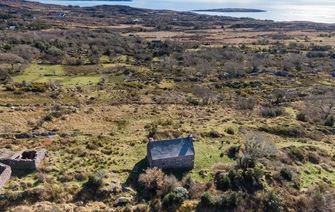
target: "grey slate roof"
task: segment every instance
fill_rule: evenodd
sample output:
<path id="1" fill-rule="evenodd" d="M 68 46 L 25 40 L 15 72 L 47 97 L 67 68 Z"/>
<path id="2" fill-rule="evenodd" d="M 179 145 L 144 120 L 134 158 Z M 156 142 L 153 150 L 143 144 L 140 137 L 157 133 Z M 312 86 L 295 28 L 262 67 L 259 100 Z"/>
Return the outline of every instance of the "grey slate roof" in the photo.
<path id="1" fill-rule="evenodd" d="M 193 141 L 192 137 L 188 137 L 186 138 L 180 138 L 171 140 L 151 141 L 149 144 L 149 149 L 150 155 L 152 160 L 157 160 L 161 159 L 174 158 L 183 156 L 187 156 L 194 155 L 194 150 Z"/>

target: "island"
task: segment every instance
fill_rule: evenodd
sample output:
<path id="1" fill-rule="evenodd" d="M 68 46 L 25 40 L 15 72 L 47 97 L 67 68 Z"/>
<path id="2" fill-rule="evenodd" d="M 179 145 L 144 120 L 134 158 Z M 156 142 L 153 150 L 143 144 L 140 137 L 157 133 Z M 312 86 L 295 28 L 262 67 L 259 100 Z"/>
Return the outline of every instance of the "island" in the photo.
<path id="1" fill-rule="evenodd" d="M 134 0 L 104 0 L 102 1 L 116 2 L 131 2 Z M 97 1 L 95 0 L 70 0 L 73 1 Z"/>
<path id="2" fill-rule="evenodd" d="M 256 9 L 240 8 L 221 8 L 219 9 L 208 9 L 194 10 L 192 11 L 199 12 L 225 12 L 229 13 L 236 12 L 250 12 L 254 13 L 261 12 L 267 12 L 266 10 Z"/>

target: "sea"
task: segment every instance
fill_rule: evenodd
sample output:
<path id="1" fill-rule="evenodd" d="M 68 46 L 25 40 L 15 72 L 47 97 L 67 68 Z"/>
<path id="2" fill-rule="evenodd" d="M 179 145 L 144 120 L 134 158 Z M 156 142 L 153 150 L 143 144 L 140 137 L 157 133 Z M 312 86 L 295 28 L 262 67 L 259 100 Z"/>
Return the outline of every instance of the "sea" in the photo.
<path id="1" fill-rule="evenodd" d="M 266 10 L 266 12 L 255 13 L 249 12 L 237 13 L 215 12 L 197 12 L 203 14 L 224 16 L 241 17 L 246 17 L 265 20 L 284 21 L 305 21 L 325 23 L 335 23 L 335 0 L 135 0 L 128 2 L 124 1 L 84 0 L 29 0 L 31 1 L 35 1 L 43 3 L 63 5 L 74 5 L 82 7 L 86 7 L 100 5 L 126 5 L 137 8 L 160 9 L 164 9 L 180 11 L 188 11 L 208 9 L 229 8 L 235 8 L 258 9 Z"/>

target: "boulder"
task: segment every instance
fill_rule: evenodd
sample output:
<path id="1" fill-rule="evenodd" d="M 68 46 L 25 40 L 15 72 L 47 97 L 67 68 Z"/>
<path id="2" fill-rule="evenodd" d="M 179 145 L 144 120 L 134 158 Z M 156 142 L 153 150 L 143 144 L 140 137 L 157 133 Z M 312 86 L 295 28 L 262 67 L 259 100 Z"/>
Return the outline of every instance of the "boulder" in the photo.
<path id="1" fill-rule="evenodd" d="M 16 134 L 15 137 L 17 139 L 29 139 L 33 137 L 31 134 L 27 133 L 19 133 L 21 134 Z"/>
<path id="2" fill-rule="evenodd" d="M 132 199 L 129 197 L 120 197 L 115 201 L 114 205 L 115 207 L 124 206 L 130 203 L 131 203 Z"/>

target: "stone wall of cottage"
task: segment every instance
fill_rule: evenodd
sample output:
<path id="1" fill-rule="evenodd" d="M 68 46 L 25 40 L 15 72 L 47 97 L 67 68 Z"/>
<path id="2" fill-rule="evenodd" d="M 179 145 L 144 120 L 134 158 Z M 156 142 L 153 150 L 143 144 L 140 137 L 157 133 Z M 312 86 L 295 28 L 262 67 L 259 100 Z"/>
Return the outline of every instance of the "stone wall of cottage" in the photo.
<path id="1" fill-rule="evenodd" d="M 16 154 L 15 153 L 14 157 L 7 159 L 1 159 L 0 162 L 10 166 L 13 171 L 20 170 L 26 170 L 30 171 L 37 170 L 37 169 L 40 164 L 42 160 L 46 155 L 46 153 L 47 151 L 43 149 L 36 152 L 36 155 L 34 159 L 19 159 L 21 158 L 15 159 L 20 155 Z M 21 153 L 22 155 L 22 152 Z"/>
<path id="2" fill-rule="evenodd" d="M 194 166 L 194 156 L 192 155 L 190 156 L 179 157 L 173 158 L 156 160 L 152 160 L 150 166 L 153 167 L 157 167 L 163 169 L 180 169 L 178 168 L 187 169 L 192 169 Z"/>
<path id="3" fill-rule="evenodd" d="M 12 172 L 10 167 L 4 164 L 0 164 L 0 188 L 10 179 L 11 175 Z"/>

